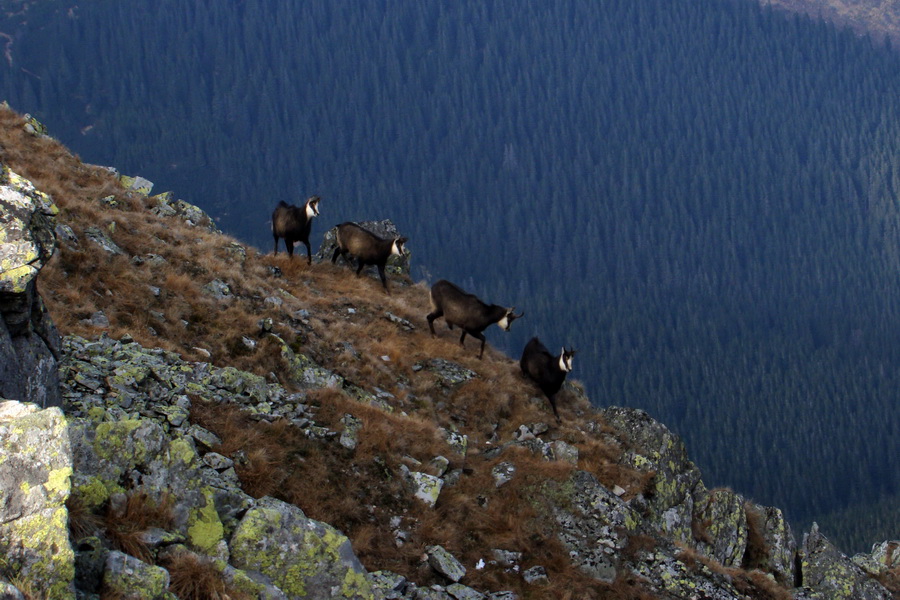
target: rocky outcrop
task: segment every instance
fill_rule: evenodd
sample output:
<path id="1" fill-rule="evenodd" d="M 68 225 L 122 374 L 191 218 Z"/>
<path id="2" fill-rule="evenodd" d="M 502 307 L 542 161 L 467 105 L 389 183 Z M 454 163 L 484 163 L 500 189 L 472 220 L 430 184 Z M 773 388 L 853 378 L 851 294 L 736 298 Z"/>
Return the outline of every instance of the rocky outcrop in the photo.
<path id="1" fill-rule="evenodd" d="M 36 190 L 33 185 L 4 166 L 0 164 L 0 397 L 34 403 L 41 407 L 58 406 L 60 401 L 56 363 L 59 347 L 59 336 L 38 294 L 37 275 L 57 247 L 54 234 L 56 207 L 48 196 Z"/>

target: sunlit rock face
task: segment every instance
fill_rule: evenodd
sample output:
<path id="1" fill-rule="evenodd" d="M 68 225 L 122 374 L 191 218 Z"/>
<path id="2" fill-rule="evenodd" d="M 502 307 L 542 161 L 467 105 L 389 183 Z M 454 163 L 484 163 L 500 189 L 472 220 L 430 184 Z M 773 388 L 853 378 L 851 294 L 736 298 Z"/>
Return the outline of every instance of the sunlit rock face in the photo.
<path id="1" fill-rule="evenodd" d="M 59 336 L 37 292 L 37 277 L 41 269 L 51 257 L 56 247 L 56 241 L 54 233 L 56 208 L 49 196 L 36 190 L 32 184 L 8 169 L 5 165 L 0 165 L 0 397 L 34 403 L 41 407 L 57 406 L 61 405 L 56 360 L 59 350 Z"/>

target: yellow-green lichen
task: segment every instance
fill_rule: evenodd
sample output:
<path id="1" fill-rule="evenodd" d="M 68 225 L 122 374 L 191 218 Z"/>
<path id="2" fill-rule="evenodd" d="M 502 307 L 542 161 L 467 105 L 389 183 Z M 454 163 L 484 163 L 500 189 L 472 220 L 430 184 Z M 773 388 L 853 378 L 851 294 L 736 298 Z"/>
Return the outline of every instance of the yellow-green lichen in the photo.
<path id="1" fill-rule="evenodd" d="M 49 475 L 47 481 L 43 486 L 54 495 L 58 494 L 66 497 L 70 490 L 71 475 L 73 474 L 72 468 L 67 466 L 62 468 L 52 470 Z"/>
<path id="2" fill-rule="evenodd" d="M 108 500 L 112 493 L 123 491 L 121 487 L 116 484 L 107 484 L 97 477 L 91 477 L 87 482 L 76 486 L 73 492 L 73 496 L 80 500 L 81 504 L 90 511 L 95 510 Z"/>
<path id="3" fill-rule="evenodd" d="M 196 462 L 198 458 L 195 448 L 184 438 L 177 438 L 172 440 L 169 446 L 169 452 L 171 463 L 174 467 L 176 461 L 181 463 L 186 466 L 190 466 Z"/>
<path id="4" fill-rule="evenodd" d="M 95 443 L 95 448 L 99 458 L 107 460 L 120 456 L 127 445 L 127 441 L 132 435 L 143 423 L 138 419 L 128 419 L 123 421 L 103 422 L 97 425 Z M 132 453 L 131 459 L 134 464 L 139 464 L 147 458 L 147 446 L 139 440 L 135 439 L 133 448 L 129 449 Z"/>
<path id="5" fill-rule="evenodd" d="M 188 537 L 193 546 L 207 554 L 213 554 L 219 542 L 223 539 L 224 527 L 215 509 L 213 493 L 209 487 L 203 490 L 205 501 L 204 506 L 193 510 L 188 520 Z"/>

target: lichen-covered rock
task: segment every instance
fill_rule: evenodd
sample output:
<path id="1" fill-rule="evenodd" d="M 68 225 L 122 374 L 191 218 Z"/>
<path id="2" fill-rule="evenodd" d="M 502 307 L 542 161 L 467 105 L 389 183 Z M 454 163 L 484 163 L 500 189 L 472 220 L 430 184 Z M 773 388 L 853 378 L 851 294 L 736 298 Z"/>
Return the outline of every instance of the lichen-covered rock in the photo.
<path id="1" fill-rule="evenodd" d="M 829 600 L 889 600 L 893 597 L 891 593 L 835 547 L 820 532 L 816 523 L 804 537 L 802 548 L 802 578 L 803 586 Z"/>
<path id="2" fill-rule="evenodd" d="M 742 497 L 727 489 L 717 489 L 708 492 L 699 497 L 696 502 L 694 518 L 700 537 L 697 543 L 697 549 L 702 553 L 714 559 L 724 566 L 733 567 L 741 566 L 747 544 L 748 534 L 747 518 Z"/>
<path id="3" fill-rule="evenodd" d="M 328 525 L 308 518 L 299 508 L 272 498 L 262 498 L 244 517 L 233 534 L 230 545 L 232 564 L 250 574 L 256 573 L 275 585 L 289 596 L 313 599 L 349 598 L 353 599 L 374 598 L 374 592 L 367 573 L 355 555 L 348 539 L 340 532 Z"/>
<path id="4" fill-rule="evenodd" d="M 411 472 L 406 465 L 401 465 L 401 475 L 407 484 L 415 498 L 421 501 L 430 507 L 434 507 L 442 490 L 444 483 L 440 477 L 421 472 Z"/>
<path id="5" fill-rule="evenodd" d="M 450 388 L 458 386 L 476 377 L 477 373 L 474 371 L 454 362 L 439 358 L 434 358 L 415 364 L 413 370 L 420 370 L 425 369 L 435 374 L 439 385 Z"/>
<path id="6" fill-rule="evenodd" d="M 98 246 L 107 253 L 115 255 L 126 255 L 127 253 L 115 243 L 107 232 L 97 227 L 87 227 L 84 232 L 86 238 Z"/>
<path id="7" fill-rule="evenodd" d="M 174 596 L 168 593 L 170 578 L 166 569 L 148 564 L 136 558 L 118 551 L 113 551 L 108 554 L 103 580 L 104 589 L 107 594 L 125 598 L 140 598 L 148 600 L 175 600 Z"/>
<path id="8" fill-rule="evenodd" d="M 426 552 L 429 564 L 433 569 L 453 582 L 457 583 L 466 575 L 466 569 L 453 555 L 440 545 L 434 545 L 426 548 Z"/>
<path id="9" fill-rule="evenodd" d="M 142 195 L 149 195 L 152 189 L 154 184 L 146 178 L 139 176 L 132 176 L 122 175 L 118 177 L 120 183 L 125 189 L 136 192 Z"/>
<path id="10" fill-rule="evenodd" d="M 871 554 L 858 554 L 854 556 L 852 560 L 858 565 L 873 575 L 880 575 L 890 570 L 900 567 L 900 541 L 886 541 L 873 545 Z"/>
<path id="11" fill-rule="evenodd" d="M 11 171 L 4 165 L 0 165 L 0 397 L 35 403 L 42 407 L 59 406 L 60 401 L 56 361 L 59 351 L 59 336 L 37 292 L 36 279 L 40 270 L 51 257 L 56 247 L 55 228 L 55 216 L 59 211 L 48 195 L 36 190 L 32 184 Z"/>
<path id="12" fill-rule="evenodd" d="M 746 557 L 743 564 L 747 564 L 749 558 L 752 562 L 751 566 L 773 575 L 777 581 L 783 585 L 791 586 L 795 580 L 795 559 L 797 552 L 797 544 L 789 524 L 780 509 L 773 507 L 762 507 L 750 504 L 748 523 L 751 518 L 759 521 L 753 525 L 759 528 L 758 534 L 761 538 L 762 543 L 753 548 L 753 557 Z"/>
<path id="13" fill-rule="evenodd" d="M 629 571 L 642 580 L 643 588 L 661 600 L 681 600 L 693 598 L 707 600 L 748 600 L 748 596 L 738 591 L 727 576 L 714 572 L 700 562 L 680 558 L 678 549 L 670 543 L 664 541 L 661 545 L 651 550 L 641 550 L 627 565 Z"/>
<path id="14" fill-rule="evenodd" d="M 654 473 L 654 489 L 650 497 L 640 496 L 634 500 L 634 504 L 647 511 L 649 522 L 678 542 L 692 544 L 692 520 L 695 494 L 703 489 L 699 470 L 689 459 L 682 440 L 663 425 L 650 417 L 645 411 L 629 408 L 611 407 L 601 412 L 604 418 L 612 426 L 623 432 L 634 449 L 626 451 L 623 456 L 623 461 L 635 470 Z"/>
<path id="15" fill-rule="evenodd" d="M 618 556 L 627 545 L 629 535 L 638 531 L 641 518 L 631 507 L 600 484 L 592 474 L 578 470 L 570 479 L 562 483 L 548 479 L 533 500 L 540 509 L 549 510 L 549 514 L 559 525 L 559 538 L 569 551 L 572 562 L 585 573 L 598 580 L 610 582 L 617 577 Z"/>
<path id="16" fill-rule="evenodd" d="M 74 555 L 68 536 L 68 512 L 65 504 L 69 495 L 72 460 L 66 422 L 59 408 L 39 410 L 35 405 L 9 401 L 0 401 L 0 558 L 0 574 L 29 583 L 35 590 L 55 599 L 74 598 Z"/>

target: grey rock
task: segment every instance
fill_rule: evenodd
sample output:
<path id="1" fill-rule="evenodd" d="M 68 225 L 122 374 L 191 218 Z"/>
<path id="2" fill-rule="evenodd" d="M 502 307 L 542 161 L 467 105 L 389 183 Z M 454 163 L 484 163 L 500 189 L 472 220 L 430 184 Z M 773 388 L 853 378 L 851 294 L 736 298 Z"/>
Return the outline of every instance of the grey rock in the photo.
<path id="1" fill-rule="evenodd" d="M 482 593 L 472 588 L 459 583 L 454 583 L 446 586 L 446 592 L 451 596 L 457 600 L 483 600 L 487 597 Z"/>
<path id="2" fill-rule="evenodd" d="M 74 598 L 74 552 L 69 541 L 66 504 L 70 491 L 70 478 L 73 466 L 66 420 L 59 408 L 40 409 L 31 403 L 27 405 L 14 401 L 2 401 L 0 405 L 0 548 L 4 548 L 2 562 L 4 574 L 35 583 L 35 590 L 49 597 L 64 599 Z"/>
<path id="3" fill-rule="evenodd" d="M 201 291 L 205 294 L 217 300 L 224 300 L 229 299 L 233 296 L 231 289 L 228 284 L 218 279 L 214 279 L 202 287 Z"/>
<path id="4" fill-rule="evenodd" d="M 455 583 L 460 581 L 466 575 L 466 569 L 456 558 L 440 545 L 433 545 L 426 548 L 426 553 L 429 565 L 437 572 L 446 577 Z"/>
<path id="5" fill-rule="evenodd" d="M 84 235 L 87 239 L 100 247 L 101 249 L 110 254 L 117 255 L 126 255 L 127 253 L 113 241 L 109 235 L 104 231 L 97 227 L 92 226 L 85 229 Z"/>
<path id="6" fill-rule="evenodd" d="M 341 419 L 343 430 L 339 438 L 340 445 L 349 450 L 354 450 L 358 442 L 358 434 L 363 425 L 361 420 L 349 414 L 345 414 Z"/>
<path id="7" fill-rule="evenodd" d="M 809 533 L 805 534 L 802 546 L 803 558 L 803 585 L 828 600 L 890 600 L 894 597 L 890 592 L 831 544 L 820 532 L 818 526 L 814 523 Z"/>
<path id="8" fill-rule="evenodd" d="M 354 599 L 370 598 L 373 592 L 365 570 L 355 555 L 348 539 L 342 534 L 327 524 L 309 519 L 298 507 L 270 498 L 262 498 L 242 519 L 231 539 L 231 565 L 244 570 L 259 572 L 287 595 L 323 600 L 332 598 L 335 586 L 342 591 L 343 597 Z"/>
<path id="9" fill-rule="evenodd" d="M 549 579 L 545 568 L 539 565 L 527 569 L 523 574 L 523 578 L 525 582 L 531 585 L 540 584 L 549 584 Z"/>
<path id="10" fill-rule="evenodd" d="M 114 550 L 108 553 L 103 580 L 104 593 L 117 594 L 123 597 L 138 597 L 153 600 L 165 598 L 170 581 L 168 572 L 163 568 L 151 565 L 129 555 Z"/>
<path id="11" fill-rule="evenodd" d="M 492 468 L 492 474 L 496 487 L 500 487 L 509 482 L 514 477 L 516 469 L 514 464 L 510 462 L 503 462 Z"/>
<path id="12" fill-rule="evenodd" d="M 35 403 L 42 407 L 59 406 L 61 402 L 56 364 L 59 353 L 59 336 L 37 292 L 36 280 L 39 272 L 51 257 L 56 247 L 56 240 L 54 232 L 56 208 L 49 196 L 36 190 L 32 184 L 11 171 L 4 165 L 0 165 L 0 397 Z"/>
<path id="13" fill-rule="evenodd" d="M 455 387 L 472 379 L 477 377 L 477 373 L 454 362 L 439 358 L 435 358 L 417 363 L 420 367 L 434 373 L 437 377 L 438 383 L 446 387 Z"/>

